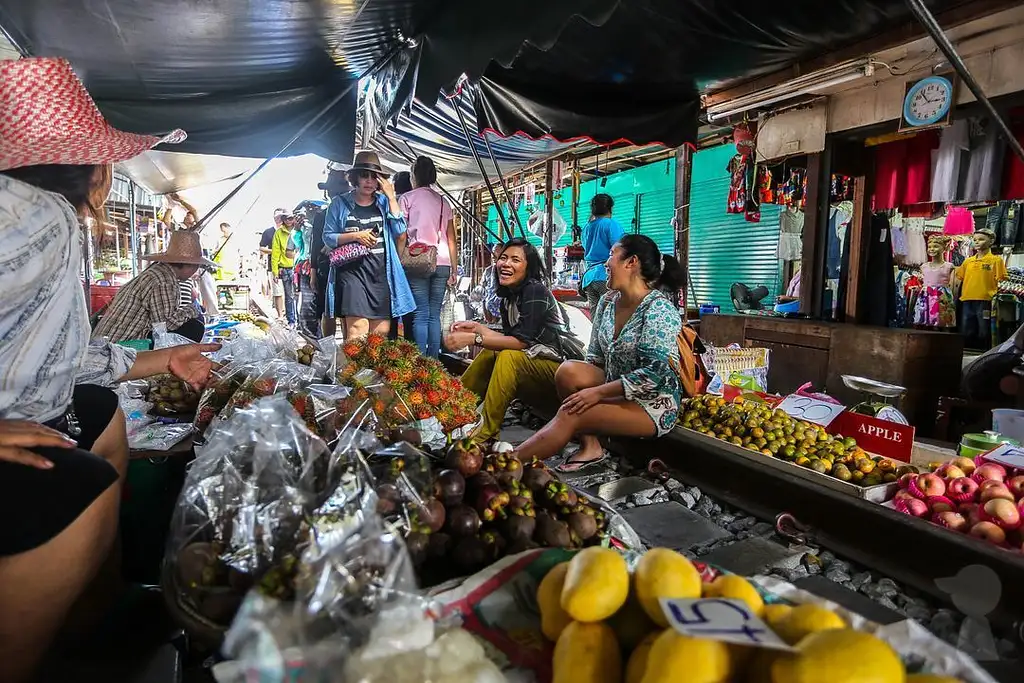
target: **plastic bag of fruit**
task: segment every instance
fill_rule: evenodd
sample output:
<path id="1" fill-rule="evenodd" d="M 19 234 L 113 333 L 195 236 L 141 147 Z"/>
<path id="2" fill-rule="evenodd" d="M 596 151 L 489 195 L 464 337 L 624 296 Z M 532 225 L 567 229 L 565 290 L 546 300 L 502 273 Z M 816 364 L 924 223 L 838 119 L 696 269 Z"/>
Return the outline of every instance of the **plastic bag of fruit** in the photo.
<path id="1" fill-rule="evenodd" d="M 313 369 L 318 380 L 335 382 L 337 345 L 335 337 L 324 337 L 313 343 L 307 342 L 297 349 L 297 361 L 301 364 L 309 366 Z"/>
<path id="2" fill-rule="evenodd" d="M 267 593 L 284 598 L 292 592 L 297 559 L 315 533 L 316 511 L 330 501 L 347 467 L 337 461 L 325 443 L 310 431 L 283 396 L 263 398 L 212 428 L 209 441 L 190 468 L 173 516 L 165 562 L 165 587 L 180 609 L 223 627 L 229 624 L 249 587 L 260 584 Z"/>
<path id="3" fill-rule="evenodd" d="M 251 372 L 247 378 L 233 394 L 219 415 L 219 419 L 229 419 L 236 410 L 247 406 L 257 399 L 306 387 L 315 381 L 315 373 L 312 368 L 290 360 L 275 358 L 256 365 L 256 372 Z"/>
<path id="4" fill-rule="evenodd" d="M 164 416 L 173 416 L 193 413 L 197 409 L 200 399 L 200 394 L 187 383 L 170 374 L 162 374 L 148 378 L 148 400 L 153 403 L 152 412 L 157 415 Z"/>
<path id="5" fill-rule="evenodd" d="M 191 339 L 175 333 L 169 332 L 166 323 L 155 323 L 152 328 L 153 344 L 153 349 L 161 349 L 190 344 L 195 343 Z"/>
<path id="6" fill-rule="evenodd" d="M 200 439 L 205 433 L 209 426 L 226 406 L 236 391 L 246 382 L 250 375 L 258 372 L 258 364 L 243 360 L 239 360 L 220 366 L 212 371 L 210 380 L 200 396 L 196 409 L 196 415 L 193 422 L 193 426 Z"/>

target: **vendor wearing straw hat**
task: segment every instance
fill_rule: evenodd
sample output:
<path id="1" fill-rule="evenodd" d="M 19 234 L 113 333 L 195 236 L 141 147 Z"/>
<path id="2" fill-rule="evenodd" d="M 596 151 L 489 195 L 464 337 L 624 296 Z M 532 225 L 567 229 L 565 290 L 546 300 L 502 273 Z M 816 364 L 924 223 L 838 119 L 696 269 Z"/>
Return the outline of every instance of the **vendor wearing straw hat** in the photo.
<path id="1" fill-rule="evenodd" d="M 113 343 L 150 337 L 154 324 L 165 323 L 168 330 L 197 342 L 201 341 L 205 328 L 202 317 L 194 303 L 181 294 L 180 283 L 188 281 L 202 265 L 215 270 L 218 264 L 203 257 L 199 233 L 186 230 L 172 232 L 166 252 L 141 257 L 154 263 L 120 289 L 92 335 L 93 339 L 106 339 Z"/>
<path id="2" fill-rule="evenodd" d="M 66 59 L 27 58 L 0 61 L 0 255 L 0 453 L 0 598 L 0 682 L 19 683 L 29 680 L 72 607 L 108 561 L 117 530 L 118 506 L 128 458 L 125 418 L 110 387 L 118 382 L 169 372 L 198 388 L 206 382 L 213 364 L 201 354 L 220 346 L 193 344 L 157 351 L 139 352 L 101 341 L 89 342 L 89 316 L 79 272 L 82 264 L 82 218 L 101 215 L 112 181 L 112 164 L 131 158 L 162 143 L 179 142 L 185 137 L 181 130 L 163 138 L 122 132 L 108 125 Z"/>

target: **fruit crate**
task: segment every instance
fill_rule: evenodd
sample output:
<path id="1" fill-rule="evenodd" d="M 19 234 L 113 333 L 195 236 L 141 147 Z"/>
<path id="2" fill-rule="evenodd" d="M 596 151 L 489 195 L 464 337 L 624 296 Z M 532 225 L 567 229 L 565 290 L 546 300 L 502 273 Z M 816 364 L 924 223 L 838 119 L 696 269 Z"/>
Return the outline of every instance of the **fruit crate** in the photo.
<path id="1" fill-rule="evenodd" d="M 898 489 L 898 484 L 894 482 L 865 487 L 840 480 L 828 475 L 782 460 L 759 453 L 755 453 L 747 449 L 695 431 L 677 426 L 675 432 L 684 439 L 707 446 L 713 446 L 745 459 L 792 475 L 848 495 L 877 503 L 881 503 L 892 498 Z"/>

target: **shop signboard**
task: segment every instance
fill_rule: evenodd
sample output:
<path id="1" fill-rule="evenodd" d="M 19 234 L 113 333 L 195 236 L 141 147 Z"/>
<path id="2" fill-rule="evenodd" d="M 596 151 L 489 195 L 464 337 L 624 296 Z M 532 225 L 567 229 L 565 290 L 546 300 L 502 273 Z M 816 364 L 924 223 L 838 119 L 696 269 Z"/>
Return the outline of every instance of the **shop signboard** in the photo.
<path id="1" fill-rule="evenodd" d="M 859 446 L 868 452 L 888 458 L 910 463 L 912 457 L 915 430 L 913 426 L 904 425 L 849 411 L 844 411 L 828 427 L 829 432 L 854 438 Z"/>
<path id="2" fill-rule="evenodd" d="M 782 400 L 776 407 L 795 419 L 813 423 L 828 428 L 835 419 L 847 409 L 841 403 L 824 401 L 808 395 L 791 394 Z"/>
<path id="3" fill-rule="evenodd" d="M 984 454 L 985 461 L 991 461 L 1012 469 L 1024 469 L 1024 448 L 1011 444 L 1005 443 Z"/>

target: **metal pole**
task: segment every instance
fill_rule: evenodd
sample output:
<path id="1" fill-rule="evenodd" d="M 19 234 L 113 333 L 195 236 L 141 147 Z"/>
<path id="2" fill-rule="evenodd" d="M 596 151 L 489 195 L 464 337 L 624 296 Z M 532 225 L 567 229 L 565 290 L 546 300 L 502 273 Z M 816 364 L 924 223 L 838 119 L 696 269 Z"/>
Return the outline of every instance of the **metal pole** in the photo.
<path id="1" fill-rule="evenodd" d="M 495 168 L 506 201 L 509 205 L 510 213 L 513 217 L 522 237 L 526 239 L 526 234 L 513 201 L 511 194 L 501 171 L 487 135 L 481 134 L 490 158 Z"/>
<path id="2" fill-rule="evenodd" d="M 986 95 L 945 33 L 931 12 L 925 5 L 922 0 L 906 0 L 911 11 L 933 39 L 936 44 L 977 99 L 987 111 L 1001 131 L 1016 155 L 1024 162 L 1024 148 Z"/>
<path id="3" fill-rule="evenodd" d="M 506 234 L 512 234 L 506 219 L 496 195 L 492 184 L 481 160 L 470 132 L 464 114 L 458 101 L 453 101 L 453 105 L 458 115 L 461 127 L 465 136 L 470 149 L 479 169 L 503 227 Z"/>
<path id="4" fill-rule="evenodd" d="M 92 278 L 91 250 L 92 242 L 92 227 L 95 222 L 94 218 L 90 216 L 85 219 L 86 238 L 83 242 L 83 261 L 84 283 L 85 295 L 90 316 L 94 313 L 91 300 Z"/>
<path id="5" fill-rule="evenodd" d="M 130 257 L 132 276 L 135 277 L 138 271 L 139 243 L 138 229 L 136 212 L 137 208 L 136 191 L 136 186 L 133 180 L 129 177 L 129 218 L 130 244 L 129 248 L 131 253 Z"/>
<path id="6" fill-rule="evenodd" d="M 553 161 L 549 159 L 546 163 L 545 182 L 545 198 L 546 202 L 545 211 L 545 227 L 543 235 L 544 260 L 546 273 L 549 281 L 553 281 L 553 214 L 554 210 L 553 193 Z"/>

